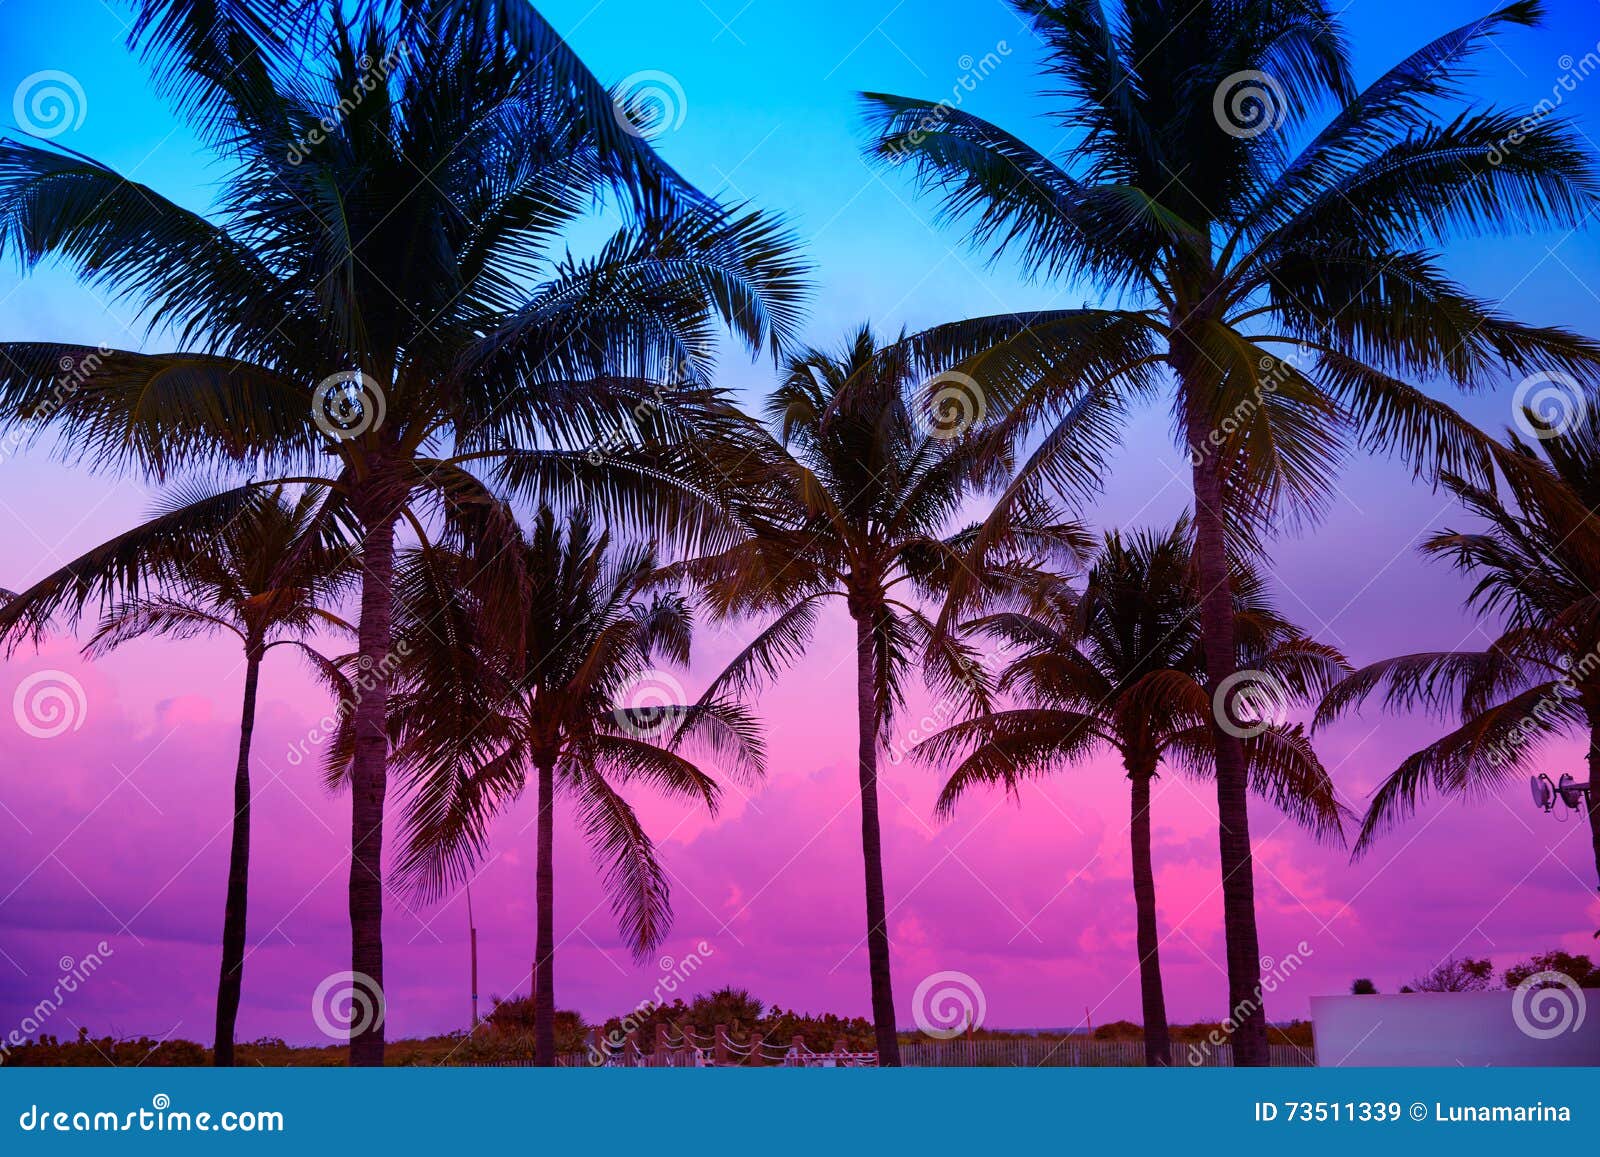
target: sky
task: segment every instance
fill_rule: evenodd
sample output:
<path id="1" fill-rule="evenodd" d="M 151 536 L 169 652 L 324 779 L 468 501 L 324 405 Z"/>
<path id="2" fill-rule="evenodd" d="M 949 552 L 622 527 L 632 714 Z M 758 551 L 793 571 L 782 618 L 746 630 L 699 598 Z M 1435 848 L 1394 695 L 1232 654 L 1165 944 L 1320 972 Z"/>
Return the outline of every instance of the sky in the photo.
<path id="1" fill-rule="evenodd" d="M 964 316 L 1096 301 L 1085 285 L 1029 283 L 1015 266 L 971 253 L 901 176 L 867 167 L 854 94 L 864 88 L 939 99 L 959 90 L 965 106 L 1048 149 L 1061 143 L 1039 91 L 1037 42 L 1001 0 L 561 0 L 538 5 L 606 83 L 666 74 L 675 123 L 657 142 L 668 159 L 705 189 L 785 213 L 818 273 L 806 340 L 829 346 L 866 318 L 885 334 Z M 135 645 L 91 665 L 60 636 L 0 664 L 0 708 L 48 686 L 67 686 L 66 729 L 0 709 L 0 1039 L 92 953 L 104 963 L 47 1018 L 42 1031 L 210 1039 L 243 661 L 224 641 Z M 781 1007 L 862 1015 L 868 1010 L 848 621 L 836 611 L 799 664 L 760 699 L 772 757 L 764 783 L 732 790 L 715 820 L 676 804 L 634 796 L 672 877 L 677 923 L 657 959 L 636 963 L 621 945 L 595 870 L 571 824 L 557 827 L 557 1002 L 597 1020 L 633 1008 L 691 951 L 702 956 L 695 987 L 738 985 Z M 974 795 L 948 824 L 933 819 L 937 774 L 905 762 L 884 768 L 883 824 L 899 1021 L 913 1024 L 918 983 L 944 971 L 971 977 L 992 1027 L 1062 1027 L 1138 1018 L 1126 779 L 1109 759 L 1027 786 L 1019 800 Z M 1310 1000 L 1368 976 L 1389 992 L 1451 955 L 1491 956 L 1500 967 L 1555 946 L 1585 952 L 1600 921 L 1585 825 L 1536 813 L 1521 781 L 1472 803 L 1434 802 L 1359 862 L 1310 841 L 1264 803 L 1252 806 L 1263 970 L 1294 955 L 1298 963 L 1267 1003 L 1274 1021 L 1307 1016 Z M 319 982 L 348 966 L 348 800 L 327 795 L 302 750 L 330 704 L 291 659 L 274 657 L 265 670 L 253 765 L 256 790 L 250 924 L 239 1037 L 326 1043 L 312 1005 Z M 1280 605 L 1308 631 L 1361 663 L 1401 651 L 1481 646 L 1490 636 L 1459 609 L 1466 581 L 1416 556 L 1418 541 L 1465 518 L 1397 462 L 1358 457 L 1345 465 L 1328 518 L 1273 545 L 1272 579 Z M 208 207 L 219 171 L 156 95 L 124 41 L 127 13 L 111 0 L 0 0 L 0 109 L 14 123 L 40 85 L 66 86 L 72 126 L 55 138 L 198 210 Z M 1221 1018 L 1227 989 L 1211 789 L 1172 773 L 1156 785 L 1154 851 L 1169 1015 L 1177 1022 Z M 64 466 L 41 449 L 0 459 L 0 588 L 18 589 L 138 518 L 157 496 L 143 481 Z M 1600 334 L 1600 254 L 1593 230 L 1452 245 L 1445 264 L 1471 288 L 1521 318 Z M 392 894 L 384 917 L 390 1038 L 461 1029 L 469 1019 L 467 907 L 461 895 L 428 906 Z M 1600 3 L 1559 0 L 1545 28 L 1511 33 L 1479 59 L 1483 97 L 1525 107 L 1556 93 L 1592 141 L 1600 135 L 1600 81 L 1561 84 L 1600 43 Z M 525 804 L 504 816 L 473 888 L 483 999 L 527 991 L 534 933 L 532 811 Z M 147 348 L 129 313 L 50 265 L 23 277 L 8 254 L 0 266 L 0 340 L 47 339 Z M 1134 422 L 1101 501 L 1084 514 L 1098 527 L 1166 524 L 1186 506 L 1184 464 L 1159 410 Z M 1342 13 L 1362 81 L 1488 5 L 1445 0 L 1351 0 Z M 1352 808 L 1441 723 L 1369 712 L 1321 734 L 1318 749 Z M 1461 401 L 1469 416 L 1495 430 L 1510 422 L 1512 382 Z M 703 637 L 691 687 L 755 629 L 744 624 Z M 753 402 L 772 382 L 771 366 L 729 361 L 725 380 Z M 1583 774 L 1579 747 L 1551 746 L 1549 772 Z"/>

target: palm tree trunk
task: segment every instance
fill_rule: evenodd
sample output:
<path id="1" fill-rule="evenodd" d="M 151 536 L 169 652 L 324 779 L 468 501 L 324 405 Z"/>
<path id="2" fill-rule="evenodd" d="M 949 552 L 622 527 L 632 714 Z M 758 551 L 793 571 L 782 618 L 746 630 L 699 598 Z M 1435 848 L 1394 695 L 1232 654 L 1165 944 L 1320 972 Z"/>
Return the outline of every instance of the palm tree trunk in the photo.
<path id="1" fill-rule="evenodd" d="M 858 684 L 859 765 L 867 921 L 867 931 L 872 1011 L 880 1067 L 898 1067 L 900 1063 L 893 996 L 878 803 L 877 762 L 880 715 L 878 677 L 873 628 L 875 607 L 856 612 Z"/>
<path id="2" fill-rule="evenodd" d="M 250 837 L 251 790 L 249 764 L 255 718 L 260 667 L 263 654 L 260 640 L 248 640 L 246 647 L 246 668 L 238 753 L 234 785 L 234 811 L 214 1034 L 213 1065 L 226 1068 L 234 1065 L 235 1028 L 240 1001 L 246 936 Z"/>
<path id="3" fill-rule="evenodd" d="M 1151 852 L 1151 786 L 1155 770 L 1154 759 L 1127 760 L 1131 784 L 1132 807 L 1130 824 L 1133 884 L 1134 888 L 1146 1065 L 1152 1067 L 1170 1066 L 1170 1039 L 1160 967 L 1155 885 Z"/>
<path id="4" fill-rule="evenodd" d="M 1235 1066 L 1266 1066 L 1269 1062 L 1265 1013 L 1260 982 L 1260 957 L 1254 898 L 1252 853 L 1248 827 L 1248 772 L 1242 740 L 1220 723 L 1224 712 L 1214 709 L 1212 730 L 1215 743 L 1219 833 L 1229 1004 L 1230 1039 Z M 1201 631 L 1210 693 L 1215 704 L 1218 690 L 1237 669 L 1234 611 L 1226 549 L 1222 479 L 1217 456 L 1197 452 L 1193 466 L 1197 579 L 1200 585 Z M 1207 415 L 1201 386 L 1191 374 L 1182 374 L 1188 399 L 1188 432 L 1191 446 L 1207 445 Z"/>
<path id="5" fill-rule="evenodd" d="M 553 1068 L 556 1064 L 554 975 L 553 958 L 555 949 L 553 911 L 554 895 L 553 849 L 554 829 L 554 759 L 541 758 L 538 765 L 538 805 L 536 891 L 537 936 L 534 985 L 536 1065 Z"/>
<path id="6" fill-rule="evenodd" d="M 351 1066 L 381 1066 L 384 1061 L 386 1008 L 382 932 L 383 900 L 382 854 L 388 747 L 387 721 L 393 600 L 394 530 L 398 507 L 393 488 L 382 485 L 376 470 L 352 496 L 352 504 L 363 528 L 361 609 L 358 633 L 359 661 L 353 720 L 355 743 L 352 771 L 352 853 L 349 884 L 353 983 L 368 989 L 374 1003 L 374 1015 L 359 1019 L 350 1038 Z"/>

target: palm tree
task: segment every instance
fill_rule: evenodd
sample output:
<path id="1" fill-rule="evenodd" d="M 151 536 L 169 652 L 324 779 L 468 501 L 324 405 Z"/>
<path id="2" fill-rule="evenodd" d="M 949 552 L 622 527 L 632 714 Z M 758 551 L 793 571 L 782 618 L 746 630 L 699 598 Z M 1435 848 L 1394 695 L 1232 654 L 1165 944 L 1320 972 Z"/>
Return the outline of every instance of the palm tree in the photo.
<path id="1" fill-rule="evenodd" d="M 957 414 L 919 411 L 912 398 L 919 365 L 903 342 L 880 347 L 870 328 L 862 327 L 836 356 L 814 348 L 791 357 L 765 411 L 778 432 L 760 455 L 763 473 L 748 537 L 726 552 L 707 555 L 673 570 L 699 583 L 716 615 L 780 612 L 706 692 L 712 697 L 731 687 L 745 691 L 801 654 L 824 602 L 842 598 L 855 625 L 859 780 L 872 1012 L 880 1065 L 899 1065 L 879 816 L 878 753 L 916 665 L 936 692 L 979 711 L 987 702 L 980 670 L 966 647 L 935 628 L 918 599 L 939 597 L 970 548 L 970 531 L 954 524 L 964 502 L 983 482 Z M 1053 524 L 1043 506 L 1013 524 L 989 557 L 1028 548 L 1074 557 L 1085 541 L 1075 528 Z"/>
<path id="2" fill-rule="evenodd" d="M 612 517 L 696 536 L 719 524 L 718 478 L 696 477 L 696 452 L 727 427 L 721 396 L 708 385 L 717 317 L 752 349 L 776 348 L 796 324 L 802 279 L 780 227 L 757 213 L 719 207 L 663 163 L 630 118 L 633 106 L 600 84 L 547 22 L 523 0 L 407 0 L 356 5 L 290 0 L 141 0 L 132 34 L 164 91 L 228 169 L 215 218 L 196 213 L 86 157 L 19 138 L 0 141 L 0 245 L 29 265 L 56 256 L 174 340 L 176 351 L 148 353 L 39 342 L 0 345 L 0 422 L 56 427 L 63 450 L 105 465 L 132 464 L 158 475 L 199 462 L 239 463 L 334 491 L 327 516 L 354 524 L 362 563 L 358 650 L 373 678 L 355 706 L 350 893 L 353 969 L 381 994 L 387 678 L 397 524 L 423 528 L 415 507 L 425 501 L 448 526 L 483 493 L 470 467 L 486 466 L 509 491 L 601 500 Z M 565 231 L 602 202 L 620 211 L 625 225 L 590 258 L 562 257 Z M 351 1041 L 353 1063 L 382 1063 L 382 1016 Z"/>
<path id="3" fill-rule="evenodd" d="M 1513 434 L 1510 453 L 1500 458 L 1507 492 L 1448 475 L 1443 483 L 1483 525 L 1475 531 L 1441 531 L 1422 544 L 1423 553 L 1446 560 L 1476 581 L 1466 601 L 1470 610 L 1502 623 L 1498 635 L 1482 650 L 1417 653 L 1383 660 L 1356 671 L 1332 689 L 1319 709 L 1318 727 L 1381 693 L 1382 706 L 1399 711 L 1422 708 L 1456 721 L 1456 728 L 1406 758 L 1376 790 L 1355 846 L 1357 856 L 1367 851 L 1379 835 L 1411 815 L 1430 792 L 1467 798 L 1502 787 L 1511 777 L 1540 768 L 1539 752 L 1547 739 L 1576 731 L 1587 736 L 1589 784 L 1600 785 L 1600 611 L 1594 593 L 1600 586 L 1600 417 L 1592 408 L 1561 428 L 1542 424 L 1534 413 L 1525 415 L 1533 444 Z M 1600 791 L 1591 786 L 1587 805 L 1597 877 L 1600 873 Z"/>
<path id="4" fill-rule="evenodd" d="M 1448 278 L 1431 247 L 1454 235 L 1581 227 L 1600 191 L 1589 148 L 1562 118 L 1466 107 L 1450 120 L 1440 110 L 1464 103 L 1463 64 L 1508 26 L 1536 24 L 1542 5 L 1520 0 L 1435 40 L 1358 92 L 1335 7 L 1321 0 L 1130 0 L 1114 9 L 1094 0 L 1011 0 L 1044 47 L 1048 82 L 1070 142 L 1058 158 L 951 103 L 867 93 L 876 159 L 906 166 L 980 248 L 1019 257 L 1031 275 L 1067 287 L 1082 277 L 1110 294 L 1119 307 L 1048 311 L 953 324 L 929 336 L 940 347 L 988 348 L 960 367 L 984 389 L 997 438 L 1043 429 L 996 513 L 1042 487 L 1092 493 L 1132 404 L 1169 391 L 1177 431 L 1190 460 L 1208 687 L 1218 694 L 1237 670 L 1227 552 L 1319 509 L 1346 444 L 1401 450 L 1422 466 L 1484 472 L 1489 459 L 1477 433 L 1410 379 L 1437 376 L 1474 389 L 1502 370 L 1593 377 L 1600 347 L 1565 330 L 1521 325 Z M 1244 748 L 1219 722 L 1214 731 L 1230 1001 L 1238 1064 L 1266 1064 Z M 1287 141 L 1317 120 L 1305 146 L 1296 153 Z"/>
<path id="5" fill-rule="evenodd" d="M 682 752 L 696 743 L 740 776 L 759 775 L 765 754 L 748 712 L 729 701 L 685 706 L 680 685 L 658 663 L 688 665 L 693 623 L 689 604 L 677 593 L 652 592 L 658 567 L 651 548 L 617 549 L 582 510 L 561 521 L 545 507 L 513 557 L 421 550 L 405 554 L 398 569 L 397 644 L 405 653 L 392 703 L 396 757 L 410 796 L 399 875 L 426 894 L 437 895 L 466 883 L 487 845 L 489 822 L 534 782 L 537 800 L 537 939 L 534 984 L 536 1063 L 555 1065 L 554 818 L 558 791 L 575 801 L 584 835 L 607 870 L 613 911 L 632 950 L 643 959 L 659 947 L 671 924 L 668 881 L 650 838 L 619 788 L 639 782 L 717 810 L 717 781 Z"/>
<path id="6" fill-rule="evenodd" d="M 1151 788 L 1164 761 L 1197 778 L 1212 779 L 1215 771 L 1210 699 L 1202 686 L 1205 675 L 1191 526 L 1186 518 L 1162 533 L 1106 534 L 1079 593 L 1058 578 L 1017 593 L 1015 607 L 983 615 L 966 624 L 967 631 L 993 639 L 1007 660 L 997 688 L 1022 704 L 965 720 L 918 744 L 913 753 L 937 767 L 955 763 L 938 801 L 940 815 L 951 816 L 960 798 L 976 787 L 1000 784 L 1015 795 L 1026 777 L 1047 775 L 1108 749 L 1120 758 L 1131 785 L 1130 831 L 1146 1064 L 1170 1065 L 1169 1035 L 1160 969 L 1154 871 L 1151 856 Z M 1342 842 L 1341 813 L 1334 787 L 1300 727 L 1266 716 L 1329 686 L 1346 667 L 1336 651 L 1307 639 L 1275 611 L 1255 570 L 1238 566 L 1232 576 L 1235 631 L 1243 660 L 1256 672 L 1260 713 L 1244 742 L 1253 789 L 1321 838 Z"/>
<path id="7" fill-rule="evenodd" d="M 0 635 L 12 644 L 37 633 L 58 613 L 75 622 L 86 606 L 99 599 L 106 608 L 84 652 L 96 658 L 136 639 L 154 635 L 178 640 L 220 633 L 234 635 L 244 648 L 245 672 L 239 743 L 234 778 L 234 805 L 213 1048 L 214 1065 L 232 1066 L 246 941 L 252 797 L 250 759 L 262 662 L 273 648 L 286 647 L 307 658 L 319 675 L 339 689 L 347 684 L 336 667 L 307 642 L 307 637 L 327 629 L 353 634 L 352 627 L 329 609 L 356 569 L 349 553 L 317 541 L 321 495 L 309 491 L 291 502 L 277 490 L 256 490 L 242 497 L 225 523 L 206 525 L 207 497 L 179 491 L 175 501 L 144 524 L 91 551 L 17 595 L 0 610 Z"/>

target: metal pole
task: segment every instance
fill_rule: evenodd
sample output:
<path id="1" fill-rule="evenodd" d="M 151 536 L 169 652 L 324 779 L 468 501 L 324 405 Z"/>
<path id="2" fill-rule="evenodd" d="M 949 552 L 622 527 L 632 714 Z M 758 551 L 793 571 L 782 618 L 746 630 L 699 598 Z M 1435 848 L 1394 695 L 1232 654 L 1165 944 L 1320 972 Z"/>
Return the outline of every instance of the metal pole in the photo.
<path id="1" fill-rule="evenodd" d="M 469 881 L 465 887 L 469 925 L 471 975 L 470 982 L 472 1011 L 471 1016 L 471 1030 L 475 1031 L 479 1023 L 477 932 L 474 921 Z"/>

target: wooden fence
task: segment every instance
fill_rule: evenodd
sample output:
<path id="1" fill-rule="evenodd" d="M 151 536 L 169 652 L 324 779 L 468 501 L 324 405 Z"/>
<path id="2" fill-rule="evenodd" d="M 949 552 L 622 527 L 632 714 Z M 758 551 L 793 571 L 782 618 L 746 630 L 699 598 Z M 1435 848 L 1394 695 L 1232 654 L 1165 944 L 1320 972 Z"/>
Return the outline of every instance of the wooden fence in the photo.
<path id="1" fill-rule="evenodd" d="M 1142 1067 L 1145 1062 L 1143 1041 L 1098 1041 L 1082 1037 L 1024 1039 L 923 1041 L 901 1045 L 902 1063 L 908 1067 Z M 1171 1055 L 1173 1067 L 1232 1067 L 1232 1045 L 1211 1046 L 1205 1043 L 1172 1042 Z M 1312 1048 L 1291 1045 L 1272 1045 L 1269 1049 L 1272 1067 L 1307 1067 L 1316 1064 Z"/>

